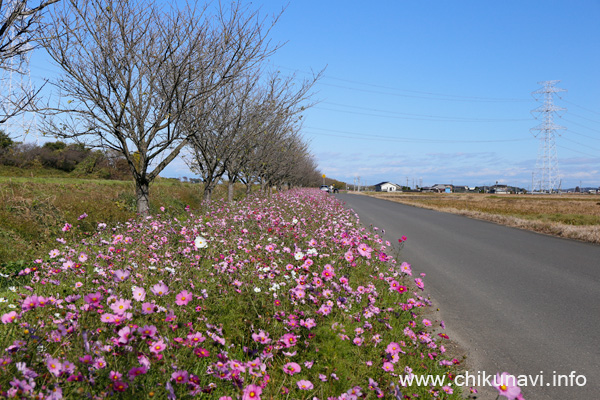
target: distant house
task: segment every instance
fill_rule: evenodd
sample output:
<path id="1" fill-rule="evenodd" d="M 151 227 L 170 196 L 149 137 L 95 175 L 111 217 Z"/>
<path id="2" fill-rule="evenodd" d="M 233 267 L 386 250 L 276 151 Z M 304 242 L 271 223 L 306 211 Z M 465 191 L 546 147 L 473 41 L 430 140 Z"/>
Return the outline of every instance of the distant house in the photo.
<path id="1" fill-rule="evenodd" d="M 455 193 L 465 193 L 473 190 L 470 189 L 469 186 L 463 185 L 453 185 L 453 190 L 451 190 Z"/>
<path id="2" fill-rule="evenodd" d="M 431 187 L 431 191 L 439 193 L 449 193 L 453 192 L 453 185 L 449 184 L 436 184 Z"/>
<path id="3" fill-rule="evenodd" d="M 396 184 L 388 182 L 382 182 L 375 185 L 374 184 L 375 190 L 375 191 L 380 192 L 391 192 L 402 191 L 400 186 Z"/>
<path id="4" fill-rule="evenodd" d="M 489 191 L 490 193 L 499 194 L 508 194 L 511 192 L 510 191 L 507 185 L 497 185 L 499 184 L 492 186 Z"/>

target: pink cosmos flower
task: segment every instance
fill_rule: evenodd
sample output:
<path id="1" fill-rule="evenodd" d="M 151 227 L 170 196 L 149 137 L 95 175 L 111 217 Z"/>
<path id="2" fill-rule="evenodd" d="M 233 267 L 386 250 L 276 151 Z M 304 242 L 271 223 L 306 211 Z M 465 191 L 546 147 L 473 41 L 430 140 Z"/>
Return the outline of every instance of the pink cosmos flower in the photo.
<path id="1" fill-rule="evenodd" d="M 102 294 L 99 292 L 94 292 L 96 293 L 91 293 L 84 296 L 84 300 L 89 304 L 97 306 L 99 303 L 103 298 Z"/>
<path id="2" fill-rule="evenodd" d="M 516 377 L 505 372 L 501 374 L 497 374 L 493 380 L 492 385 L 498 390 L 499 394 L 505 397 L 510 400 L 515 400 L 522 390 L 516 385 Z"/>
<path id="3" fill-rule="evenodd" d="M 169 293 L 169 288 L 163 283 L 161 282 L 156 284 L 151 288 L 151 292 L 156 295 L 159 296 L 163 296 Z"/>
<path id="4" fill-rule="evenodd" d="M 142 337 L 143 338 L 149 338 L 154 337 L 157 331 L 156 327 L 152 325 L 146 325 L 143 327 L 138 328 L 138 331 Z"/>
<path id="5" fill-rule="evenodd" d="M 22 310 L 25 311 L 31 310 L 39 306 L 39 303 L 38 296 L 34 295 L 32 295 L 25 298 L 22 304 Z"/>
<path id="6" fill-rule="evenodd" d="M 384 362 L 382 367 L 385 371 L 390 372 L 394 371 L 394 367 L 392 363 L 390 362 Z"/>
<path id="7" fill-rule="evenodd" d="M 409 289 L 406 286 L 400 285 L 395 289 L 399 292 L 397 293 L 403 293 L 407 291 Z"/>
<path id="8" fill-rule="evenodd" d="M 348 250 L 344 255 L 345 260 L 349 262 L 355 261 L 354 260 L 354 256 L 351 250 Z"/>
<path id="9" fill-rule="evenodd" d="M 104 358 L 102 357 L 100 357 L 96 359 L 93 364 L 93 367 L 97 369 L 102 369 L 106 367 L 106 362 Z"/>
<path id="10" fill-rule="evenodd" d="M 150 351 L 155 354 L 158 354 L 165 350 L 166 346 L 163 340 L 162 339 L 158 341 L 156 341 L 151 343 L 150 347 Z"/>
<path id="11" fill-rule="evenodd" d="M 311 390 L 315 387 L 314 386 L 311 381 L 305 380 L 301 380 L 297 382 L 297 385 L 300 390 Z"/>
<path id="12" fill-rule="evenodd" d="M 71 224 L 67 223 L 66 222 L 62 229 L 63 232 L 67 232 L 71 230 L 72 226 Z"/>
<path id="13" fill-rule="evenodd" d="M 113 383 L 113 389 L 118 392 L 123 392 L 128 389 L 128 384 L 125 382 L 121 381 L 117 381 Z"/>
<path id="14" fill-rule="evenodd" d="M 120 269 L 115 271 L 114 272 L 113 277 L 114 281 L 118 283 L 121 282 L 125 281 L 130 275 L 130 272 L 126 270 L 122 270 Z"/>
<path id="15" fill-rule="evenodd" d="M 192 293 L 191 293 L 186 290 L 182 290 L 176 297 L 176 304 L 181 306 L 182 305 L 187 305 L 192 299 Z"/>
<path id="16" fill-rule="evenodd" d="M 188 334 L 187 337 L 188 341 L 189 341 L 195 345 L 201 343 L 205 341 L 207 339 L 199 332 L 197 332 L 193 334 Z"/>
<path id="17" fill-rule="evenodd" d="M 401 349 L 398 343 L 394 342 L 391 342 L 386 348 L 386 352 L 392 355 L 398 354 L 401 350 Z"/>
<path id="18" fill-rule="evenodd" d="M 62 365 L 58 359 L 53 358 L 50 358 L 46 361 L 46 365 L 50 373 L 54 374 L 53 375 L 58 377 L 61 373 Z"/>
<path id="19" fill-rule="evenodd" d="M 364 243 L 361 243 L 357 248 L 358 251 L 361 256 L 365 257 L 370 259 L 372 250 L 369 246 Z"/>
<path id="20" fill-rule="evenodd" d="M 15 311 L 10 311 L 2 316 L 1 320 L 3 324 L 6 324 L 11 323 L 15 321 L 18 315 Z"/>
<path id="21" fill-rule="evenodd" d="M 114 323 L 115 321 L 115 315 L 110 313 L 103 313 L 101 317 L 102 322 L 109 323 Z"/>
<path id="22" fill-rule="evenodd" d="M 244 389 L 243 393 L 242 400 L 260 400 L 260 396 L 262 393 L 262 389 L 259 385 L 250 384 Z"/>
<path id="23" fill-rule="evenodd" d="M 142 313 L 145 314 L 150 314 L 154 313 L 155 309 L 155 305 L 153 303 L 145 302 L 142 305 Z"/>
<path id="24" fill-rule="evenodd" d="M 172 373 L 171 378 L 173 380 L 177 383 L 187 383 L 189 380 L 189 376 L 188 372 L 184 370 L 180 370 Z"/>
<path id="25" fill-rule="evenodd" d="M 122 377 L 123 376 L 120 372 L 111 370 L 109 374 L 109 378 L 113 381 L 119 381 Z"/>
<path id="26" fill-rule="evenodd" d="M 60 251 L 58 249 L 54 249 L 49 252 L 49 254 L 50 258 L 54 258 L 60 255 Z"/>
<path id="27" fill-rule="evenodd" d="M 252 335 L 253 340 L 256 342 L 258 342 L 264 344 L 271 342 L 271 340 L 272 339 L 268 338 L 268 333 L 266 333 L 262 330 L 260 330 L 258 334 L 254 333 Z"/>
<path id="28" fill-rule="evenodd" d="M 421 278 L 416 278 L 415 280 L 415 284 L 418 285 L 416 286 L 422 290 L 424 289 L 424 284 Z"/>
<path id="29" fill-rule="evenodd" d="M 146 292 L 144 288 L 140 287 L 135 287 L 133 290 L 133 297 L 135 300 L 140 302 L 145 300 L 146 294 Z"/>
<path id="30" fill-rule="evenodd" d="M 209 357 L 210 353 L 206 349 L 202 348 L 197 348 L 194 350 L 194 354 L 201 358 L 208 357 Z"/>
<path id="31" fill-rule="evenodd" d="M 296 336 L 290 333 L 287 333 L 283 335 L 279 341 L 284 344 L 285 347 L 288 348 L 293 346 L 296 344 L 297 338 Z"/>
<path id="32" fill-rule="evenodd" d="M 133 332 L 131 328 L 127 326 L 118 331 L 119 338 L 118 341 L 121 344 L 127 344 L 132 337 Z"/>
<path id="33" fill-rule="evenodd" d="M 119 299 L 114 303 L 110 305 L 110 308 L 118 315 L 122 315 L 128 310 L 131 308 L 131 300 Z"/>
<path id="34" fill-rule="evenodd" d="M 301 368 L 297 363 L 291 362 L 288 363 L 283 366 L 283 368 L 284 372 L 290 375 L 293 375 L 299 373 L 301 370 Z"/>

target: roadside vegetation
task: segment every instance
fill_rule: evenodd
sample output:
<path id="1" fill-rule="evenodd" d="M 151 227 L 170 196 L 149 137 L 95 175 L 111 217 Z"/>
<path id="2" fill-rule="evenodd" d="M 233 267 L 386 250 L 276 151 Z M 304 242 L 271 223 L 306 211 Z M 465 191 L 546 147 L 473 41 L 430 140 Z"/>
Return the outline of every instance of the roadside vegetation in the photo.
<path id="1" fill-rule="evenodd" d="M 429 300 L 422 295 L 423 283 L 408 264 L 395 261 L 393 244 L 383 241 L 378 233 L 360 227 L 357 217 L 333 198 L 315 189 L 304 189 L 232 203 L 214 202 L 201 211 L 188 209 L 183 216 L 174 206 L 160 207 L 156 215 L 118 224 L 90 223 L 92 209 L 76 218 L 80 224 L 60 224 L 60 237 L 53 248 L 12 271 L 5 270 L 0 281 L 0 313 L 3 323 L 0 327 L 0 388 L 3 396 L 78 397 L 103 398 L 189 398 L 207 393 L 212 398 L 326 398 L 333 395 L 342 398 L 402 396 L 428 398 L 458 399 L 463 396 L 450 384 L 400 387 L 399 376 L 422 374 L 445 376 L 449 383 L 461 367 L 459 361 L 445 356 L 446 334 L 436 334 L 441 322 L 426 320 L 421 312 L 431 306 Z"/>
<path id="2" fill-rule="evenodd" d="M 410 205 L 452 213 L 552 235 L 599 244 L 600 240 L 600 196 L 583 194 L 555 195 L 506 195 L 470 194 L 394 193 L 362 192 L 368 195 Z"/>

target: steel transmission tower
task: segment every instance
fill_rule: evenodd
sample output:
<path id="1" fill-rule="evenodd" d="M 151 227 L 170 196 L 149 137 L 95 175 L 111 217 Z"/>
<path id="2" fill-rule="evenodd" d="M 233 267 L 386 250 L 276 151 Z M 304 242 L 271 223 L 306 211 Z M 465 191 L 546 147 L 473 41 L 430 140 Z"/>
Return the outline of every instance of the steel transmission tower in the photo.
<path id="1" fill-rule="evenodd" d="M 539 150 L 534 175 L 532 192 L 537 191 L 541 193 L 550 193 L 558 191 L 559 175 L 558 160 L 555 139 L 558 131 L 567 129 L 559 125 L 555 124 L 553 118 L 558 112 L 566 110 L 553 104 L 553 100 L 554 94 L 567 91 L 554 86 L 561 81 L 555 80 L 550 81 L 538 82 L 543 87 L 531 93 L 538 101 L 543 100 L 543 105 L 531 111 L 537 119 L 542 119 L 543 122 L 530 130 L 533 135 L 539 139 Z"/>

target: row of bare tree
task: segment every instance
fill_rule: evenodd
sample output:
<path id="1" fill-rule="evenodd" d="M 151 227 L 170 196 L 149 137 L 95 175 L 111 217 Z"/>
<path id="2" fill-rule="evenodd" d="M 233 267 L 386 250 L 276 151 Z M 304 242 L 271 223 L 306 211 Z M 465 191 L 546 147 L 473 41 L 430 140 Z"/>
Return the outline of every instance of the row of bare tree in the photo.
<path id="1" fill-rule="evenodd" d="M 192 170 L 203 178 L 205 199 L 209 199 L 214 186 L 226 177 L 230 184 L 238 181 L 250 186 L 259 182 L 264 188 L 276 185 L 309 185 L 308 179 L 318 177 L 316 166 L 300 133 L 301 113 L 310 104 L 311 90 L 320 73 L 302 81 L 266 70 L 267 59 L 281 46 L 270 42 L 269 33 L 279 17 L 265 18 L 239 1 L 228 6 L 191 3 L 179 8 L 174 2 L 168 8 L 143 0 L 69 0 L 40 2 L 37 8 L 27 8 L 27 0 L 19 0 L 23 10 L 37 11 L 28 17 L 22 14 L 21 21 L 36 16 L 37 29 L 30 39 L 43 47 L 63 73 L 59 78 L 50 82 L 59 92 L 57 100 L 37 109 L 45 114 L 44 132 L 124 154 L 135 181 L 138 212 L 146 215 L 149 209 L 148 199 L 150 183 L 177 157 L 182 155 Z M 20 43 L 18 38 L 3 37 L 0 30 L 0 57 L 4 42 Z M 39 24 L 45 11 L 47 23 Z"/>

